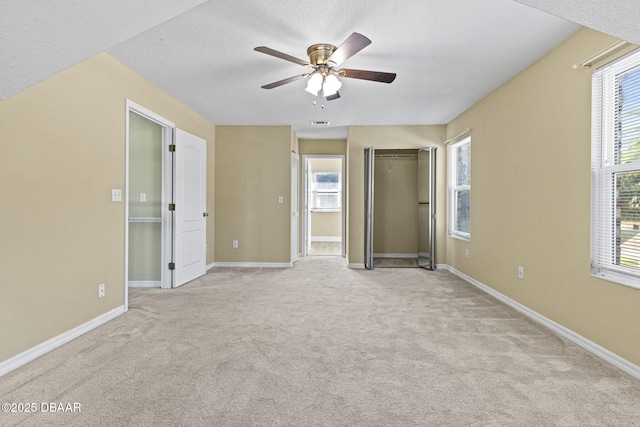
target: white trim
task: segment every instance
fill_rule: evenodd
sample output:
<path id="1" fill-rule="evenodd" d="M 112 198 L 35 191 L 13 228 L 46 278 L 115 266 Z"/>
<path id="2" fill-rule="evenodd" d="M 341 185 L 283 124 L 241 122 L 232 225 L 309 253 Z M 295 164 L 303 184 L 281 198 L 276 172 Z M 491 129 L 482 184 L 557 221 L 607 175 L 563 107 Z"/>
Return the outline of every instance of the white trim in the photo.
<path id="1" fill-rule="evenodd" d="M 216 263 L 215 262 L 208 264 L 206 267 L 206 271 L 208 271 L 214 268 L 215 266 L 216 268 Z"/>
<path id="2" fill-rule="evenodd" d="M 373 256 L 375 258 L 400 258 L 413 259 L 417 259 L 419 254 L 415 253 L 374 253 Z"/>
<path id="3" fill-rule="evenodd" d="M 315 241 L 320 242 L 341 242 L 342 240 L 340 236 L 311 236 L 310 240 L 313 242 Z"/>
<path id="4" fill-rule="evenodd" d="M 162 282 L 160 281 L 129 281 L 129 287 L 132 288 L 161 288 L 162 286 Z"/>
<path id="5" fill-rule="evenodd" d="M 355 269 L 365 269 L 365 264 L 363 263 L 348 263 L 347 266 L 348 268 Z"/>
<path id="6" fill-rule="evenodd" d="M 456 143 L 470 135 L 472 130 L 471 128 L 467 128 L 467 129 L 459 134 L 444 141 L 443 144 L 446 145 L 454 143 Z"/>
<path id="7" fill-rule="evenodd" d="M 253 268 L 290 268 L 293 264 L 290 262 L 281 263 L 267 262 L 214 262 L 212 267 L 230 267 Z"/>
<path id="8" fill-rule="evenodd" d="M 44 342 L 33 347 L 1 363 L 0 364 L 0 377 L 18 368 L 55 349 L 88 332 L 109 321 L 120 315 L 125 313 L 125 306 L 122 305 L 91 320 L 81 325 Z"/>
<path id="9" fill-rule="evenodd" d="M 467 242 L 470 242 L 470 235 L 467 233 L 465 233 L 449 231 L 447 237 Z"/>
<path id="10" fill-rule="evenodd" d="M 629 361 L 567 328 L 544 316 L 516 301 L 485 285 L 465 274 L 448 265 L 443 265 L 442 268 L 461 278 L 523 314 L 532 320 L 551 330 L 553 332 L 581 347 L 610 364 L 640 380 L 640 366 Z"/>

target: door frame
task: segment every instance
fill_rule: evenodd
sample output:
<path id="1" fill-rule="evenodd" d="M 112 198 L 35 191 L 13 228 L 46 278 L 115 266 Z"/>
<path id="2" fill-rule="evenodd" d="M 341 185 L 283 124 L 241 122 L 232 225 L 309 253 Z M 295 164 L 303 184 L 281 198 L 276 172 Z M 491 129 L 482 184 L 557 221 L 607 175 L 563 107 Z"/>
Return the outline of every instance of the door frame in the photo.
<path id="1" fill-rule="evenodd" d="M 300 168 L 299 155 L 292 151 L 291 156 L 291 226 L 290 259 L 291 265 L 299 259 L 300 233 L 299 234 L 300 226 L 299 214 L 300 212 L 299 206 L 300 202 L 300 187 L 299 183 L 300 177 Z"/>
<path id="2" fill-rule="evenodd" d="M 364 150 L 364 218 L 364 261 L 365 269 L 370 270 L 374 268 L 373 251 L 374 225 L 374 213 L 375 161 L 375 157 L 376 147 L 366 147 Z"/>
<path id="3" fill-rule="evenodd" d="M 310 248 L 310 229 L 309 218 L 311 213 L 308 199 L 309 193 L 309 161 L 325 159 L 333 160 L 337 159 L 341 160 L 341 252 L 341 256 L 346 257 L 346 177 L 345 172 L 346 168 L 345 161 L 345 155 L 302 155 L 302 156 L 303 171 L 302 174 L 302 197 L 300 198 L 302 205 L 302 256 L 307 256 Z"/>
<path id="4" fill-rule="evenodd" d="M 150 110 L 126 98 L 125 109 L 125 190 L 123 196 L 125 207 L 125 213 L 124 217 L 125 225 L 124 272 L 124 291 L 125 311 L 128 310 L 129 268 L 129 184 L 130 178 L 129 169 L 130 163 L 129 114 L 134 113 L 156 123 L 162 127 L 162 202 L 163 206 L 168 205 L 172 199 L 173 186 L 172 171 L 173 156 L 169 155 L 169 145 L 173 144 L 173 131 L 175 124 Z M 162 209 L 161 263 L 162 267 L 161 274 L 161 288 L 171 288 L 171 282 L 172 276 L 168 268 L 172 253 L 172 223 L 169 209 Z"/>

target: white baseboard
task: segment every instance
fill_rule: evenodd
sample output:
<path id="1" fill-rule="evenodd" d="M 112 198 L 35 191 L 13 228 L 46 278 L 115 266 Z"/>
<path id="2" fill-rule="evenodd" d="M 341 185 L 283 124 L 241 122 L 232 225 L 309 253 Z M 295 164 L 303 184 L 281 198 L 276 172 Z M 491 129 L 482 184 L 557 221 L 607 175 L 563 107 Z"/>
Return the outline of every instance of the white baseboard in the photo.
<path id="1" fill-rule="evenodd" d="M 448 265 L 442 265 L 441 269 L 445 269 L 475 286 L 523 314 L 532 320 L 544 326 L 559 335 L 574 343 L 610 364 L 640 380 L 640 366 L 629 361 L 567 328 L 546 317 L 489 287 Z"/>
<path id="2" fill-rule="evenodd" d="M 212 267 L 231 267 L 254 268 L 288 268 L 292 266 L 292 262 L 284 263 L 260 262 L 214 262 Z"/>
<path id="3" fill-rule="evenodd" d="M 342 240 L 340 236 L 311 236 L 310 240 L 313 242 L 341 242 L 341 240 Z"/>
<path id="4" fill-rule="evenodd" d="M 211 264 L 206 265 L 206 271 L 208 271 L 215 267 L 215 262 L 213 263 L 209 263 Z"/>
<path id="5" fill-rule="evenodd" d="M 55 349 L 80 336 L 90 331 L 124 313 L 125 309 L 123 305 L 99 316 L 77 327 L 33 347 L 1 363 L 0 364 L 0 377 Z"/>
<path id="6" fill-rule="evenodd" d="M 375 258 L 400 258 L 413 259 L 417 259 L 419 254 L 415 253 L 374 253 L 373 256 Z"/>
<path id="7" fill-rule="evenodd" d="M 161 288 L 162 286 L 162 282 L 160 281 L 129 281 L 127 286 L 134 288 Z"/>
<path id="8" fill-rule="evenodd" d="M 363 263 L 348 263 L 347 266 L 348 268 L 355 269 L 365 269 L 365 264 Z"/>

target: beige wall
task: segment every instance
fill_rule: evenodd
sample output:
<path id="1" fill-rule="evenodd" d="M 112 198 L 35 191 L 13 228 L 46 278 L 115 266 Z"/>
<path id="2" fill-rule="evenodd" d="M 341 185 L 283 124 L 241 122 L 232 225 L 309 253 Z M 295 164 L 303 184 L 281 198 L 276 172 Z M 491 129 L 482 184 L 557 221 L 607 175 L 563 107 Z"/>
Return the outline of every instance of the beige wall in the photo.
<path id="1" fill-rule="evenodd" d="M 0 102 L 0 128 L 3 134 L 3 153 L 0 157 L 0 171 L 2 220 L 0 224 L 0 269 L 2 276 L 0 283 L 0 362 L 124 304 L 124 256 L 125 202 L 111 202 L 111 188 L 125 189 L 125 98 L 129 99 L 174 122 L 180 127 L 207 140 L 209 153 L 214 151 L 214 126 L 109 56 L 102 53 Z M 106 297 L 97 299 L 97 289 L 103 282 L 106 286 Z M 208 187 L 213 191 L 214 185 L 210 179 Z M 213 223 L 208 231 L 213 234 Z"/>
<path id="2" fill-rule="evenodd" d="M 331 140 L 319 139 L 301 139 L 299 142 L 300 155 L 346 155 L 346 140 L 342 139 Z"/>
<path id="3" fill-rule="evenodd" d="M 585 28 L 457 118 L 448 127 L 448 135 L 453 136 L 471 127 L 472 149 L 471 242 L 448 239 L 447 263 L 475 279 L 631 361 L 640 365 L 640 291 L 590 277 L 590 199 L 591 69 L 572 69 L 573 65 L 611 45 L 615 39 Z M 518 266 L 524 266 L 524 281 L 517 278 Z M 465 248 L 470 249 L 470 258 L 463 257 Z"/>
<path id="4" fill-rule="evenodd" d="M 348 194 L 347 203 L 347 257 L 350 264 L 360 265 L 364 263 L 364 151 L 365 147 L 388 148 L 418 148 L 431 146 L 438 147 L 436 163 L 437 185 L 437 194 L 436 198 L 438 218 L 445 218 L 446 184 L 445 166 L 446 162 L 446 151 L 442 142 L 446 139 L 446 125 L 412 125 L 410 126 L 356 126 L 350 127 L 348 136 L 347 175 Z M 443 263 L 445 256 L 445 249 L 446 225 L 444 220 L 440 220 L 437 225 L 436 236 L 436 262 Z"/>
<path id="5" fill-rule="evenodd" d="M 294 146 L 293 135 L 290 126 L 216 126 L 216 133 L 216 227 L 215 245 L 216 249 L 215 262 L 290 263 L 291 222 L 291 151 Z M 239 240 L 239 246 L 236 250 L 232 248 L 232 240 Z M 278 203 L 278 196 L 283 196 L 284 203 Z"/>
<path id="6" fill-rule="evenodd" d="M 311 213 L 311 240 L 315 237 L 334 237 L 338 240 L 341 240 L 342 216 L 342 212 L 320 212 L 316 211 Z"/>
<path id="7" fill-rule="evenodd" d="M 391 159 L 387 158 L 375 159 L 374 196 L 374 246 L 373 250 L 375 254 L 415 254 L 417 258 L 418 250 L 418 163 L 417 157 L 413 159 L 402 158 Z M 392 153 L 398 151 L 386 150 L 380 150 L 379 154 Z M 410 150 L 414 153 L 404 153 L 417 155 L 417 150 Z"/>

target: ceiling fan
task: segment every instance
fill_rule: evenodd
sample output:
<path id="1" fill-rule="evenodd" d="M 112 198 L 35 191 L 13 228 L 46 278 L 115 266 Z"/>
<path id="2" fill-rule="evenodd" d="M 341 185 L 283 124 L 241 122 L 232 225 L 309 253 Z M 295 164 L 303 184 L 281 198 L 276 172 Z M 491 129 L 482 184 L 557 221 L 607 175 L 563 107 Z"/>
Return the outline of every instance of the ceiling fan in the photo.
<path id="1" fill-rule="evenodd" d="M 308 61 L 297 58 L 264 46 L 257 47 L 253 50 L 301 65 L 313 68 L 313 71 L 278 81 L 262 86 L 265 89 L 271 89 L 305 78 L 309 78 L 307 86 L 305 90 L 317 96 L 320 91 L 327 100 L 333 100 L 340 97 L 339 90 L 342 84 L 338 77 L 352 78 L 386 83 L 390 83 L 394 81 L 396 74 L 376 71 L 349 69 L 345 68 L 339 69 L 334 68 L 370 44 L 371 40 L 361 34 L 354 32 L 337 48 L 333 45 L 321 43 L 312 45 L 307 49 Z"/>

